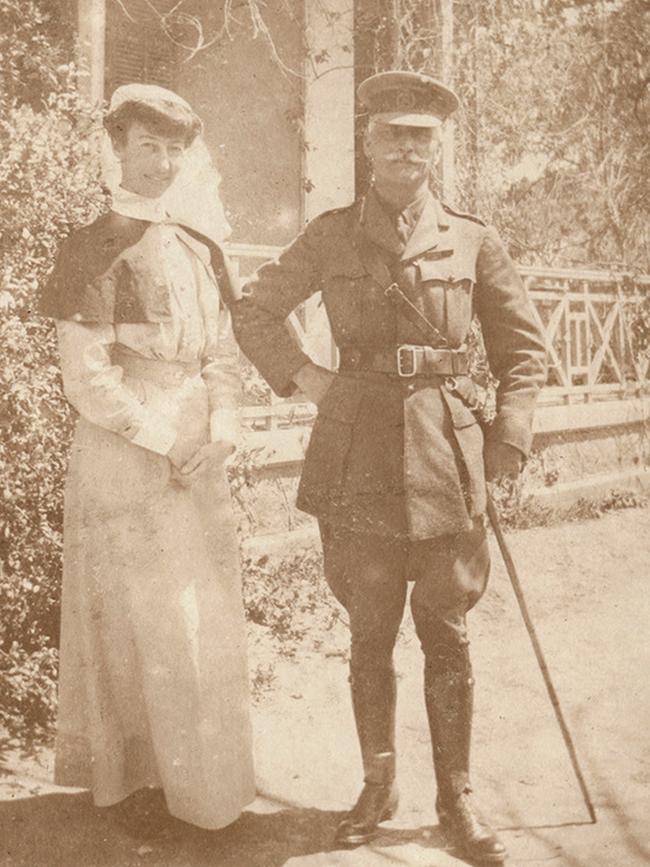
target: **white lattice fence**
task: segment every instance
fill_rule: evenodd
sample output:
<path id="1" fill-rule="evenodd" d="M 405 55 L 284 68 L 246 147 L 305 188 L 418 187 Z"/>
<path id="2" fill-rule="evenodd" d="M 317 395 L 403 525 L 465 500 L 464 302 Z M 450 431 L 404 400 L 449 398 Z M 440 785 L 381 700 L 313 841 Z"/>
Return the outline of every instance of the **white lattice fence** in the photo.
<path id="1" fill-rule="evenodd" d="M 640 304 L 650 292 L 650 278 L 644 277 L 632 281 L 624 275 L 590 271 L 584 272 L 529 268 L 521 268 L 520 272 L 528 288 L 545 335 L 550 367 L 548 381 L 542 396 L 542 404 L 573 403 L 626 398 L 641 393 L 646 387 L 649 359 L 638 357 L 634 350 L 631 329 L 634 307 Z"/>

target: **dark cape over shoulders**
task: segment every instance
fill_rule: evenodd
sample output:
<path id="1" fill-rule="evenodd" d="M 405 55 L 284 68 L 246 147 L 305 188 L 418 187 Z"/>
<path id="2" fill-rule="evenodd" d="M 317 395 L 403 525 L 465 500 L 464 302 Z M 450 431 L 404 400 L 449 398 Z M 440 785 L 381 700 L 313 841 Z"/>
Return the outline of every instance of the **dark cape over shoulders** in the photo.
<path id="1" fill-rule="evenodd" d="M 149 271 L 140 267 L 133 252 L 141 242 L 152 223 L 131 218 L 109 211 L 90 224 L 74 232 L 63 242 L 54 268 L 41 294 L 39 313 L 46 317 L 107 324 L 169 321 L 171 317 L 168 290 L 161 262 L 151 262 Z M 183 230 L 209 249 L 211 263 L 223 301 L 228 306 L 241 297 L 239 282 L 219 245 L 189 227 L 182 226 Z"/>

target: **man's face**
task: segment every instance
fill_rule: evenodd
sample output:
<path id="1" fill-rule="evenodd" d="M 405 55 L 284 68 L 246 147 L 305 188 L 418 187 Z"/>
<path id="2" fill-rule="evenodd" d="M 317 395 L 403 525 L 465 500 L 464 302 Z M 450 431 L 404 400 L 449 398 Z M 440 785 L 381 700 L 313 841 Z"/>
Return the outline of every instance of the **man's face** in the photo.
<path id="1" fill-rule="evenodd" d="M 176 176 L 183 161 L 186 149 L 183 139 L 164 137 L 151 132 L 139 122 L 133 122 L 128 128 L 124 142 L 120 144 L 114 144 L 114 149 L 121 163 L 122 173 L 122 186 L 128 190 L 149 198 L 157 198 L 165 192 Z"/>
<path id="2" fill-rule="evenodd" d="M 438 147 L 438 139 L 436 131 L 430 127 L 416 127 L 387 124 L 375 121 L 369 127 L 364 142 L 364 150 L 372 165 L 375 179 L 377 183 L 403 184 L 410 187 L 416 186 L 426 180 L 434 156 Z"/>

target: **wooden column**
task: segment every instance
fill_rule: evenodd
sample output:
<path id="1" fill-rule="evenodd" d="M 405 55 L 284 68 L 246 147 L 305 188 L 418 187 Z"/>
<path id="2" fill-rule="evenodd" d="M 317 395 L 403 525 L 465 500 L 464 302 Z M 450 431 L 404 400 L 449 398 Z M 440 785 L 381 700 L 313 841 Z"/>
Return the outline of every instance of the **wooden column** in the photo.
<path id="1" fill-rule="evenodd" d="M 454 83 L 453 44 L 454 29 L 453 8 L 453 0 L 440 0 L 442 64 L 442 79 L 445 84 L 453 89 Z M 442 174 L 443 198 L 446 202 L 454 203 L 456 198 L 454 123 L 451 118 L 444 124 L 442 136 Z"/>
<path id="2" fill-rule="evenodd" d="M 351 204 L 354 199 L 354 96 L 354 60 L 353 37 L 354 13 L 353 0 L 304 0 L 305 31 L 310 53 L 305 65 L 304 114 L 304 139 L 303 176 L 305 180 L 302 205 L 303 221 L 307 222 L 326 210 Z M 305 343 L 309 353 L 323 365 L 333 367 L 336 363 L 335 351 L 325 313 L 317 297 L 306 304 Z M 316 62 L 318 56 L 325 58 L 324 62 Z"/>
<path id="3" fill-rule="evenodd" d="M 82 70 L 81 87 L 83 96 L 92 107 L 101 104 L 104 98 L 105 54 L 106 22 L 106 0 L 78 0 L 78 62 Z"/>

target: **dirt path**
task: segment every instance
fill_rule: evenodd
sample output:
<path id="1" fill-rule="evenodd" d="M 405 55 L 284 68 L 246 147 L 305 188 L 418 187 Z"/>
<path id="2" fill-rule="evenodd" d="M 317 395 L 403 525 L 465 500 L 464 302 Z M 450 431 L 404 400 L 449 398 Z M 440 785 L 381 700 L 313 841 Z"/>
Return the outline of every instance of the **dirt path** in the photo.
<path id="1" fill-rule="evenodd" d="M 474 785 L 483 807 L 493 818 L 510 850 L 509 865 L 565 865 L 569 867 L 634 867 L 650 863 L 650 664 L 648 569 L 650 562 L 650 511 L 639 509 L 610 515 L 602 520 L 511 534 L 510 539 L 538 628 L 598 811 L 599 824 L 590 826 L 506 577 L 496 554 L 491 589 L 471 621 L 477 690 L 474 747 Z M 371 867 L 375 865 L 425 865 L 433 867 L 463 863 L 444 847 L 436 826 L 433 777 L 421 691 L 421 658 L 410 623 L 405 622 L 396 660 L 399 673 L 399 780 L 402 796 L 399 814 L 373 846 L 349 852 L 331 851 L 330 840 L 340 814 L 357 795 L 360 771 L 347 690 L 345 661 L 339 656 L 311 655 L 278 665 L 276 687 L 255 711 L 257 768 L 260 796 L 237 824 L 219 833 L 192 831 L 175 839 L 136 844 L 93 809 L 87 794 L 58 789 L 49 784 L 51 755 L 45 752 L 39 763 L 6 752 L 0 774 L 0 864 L 36 867 L 101 867 L 222 865 L 226 867 Z"/>

